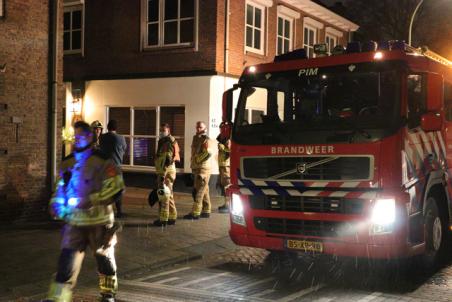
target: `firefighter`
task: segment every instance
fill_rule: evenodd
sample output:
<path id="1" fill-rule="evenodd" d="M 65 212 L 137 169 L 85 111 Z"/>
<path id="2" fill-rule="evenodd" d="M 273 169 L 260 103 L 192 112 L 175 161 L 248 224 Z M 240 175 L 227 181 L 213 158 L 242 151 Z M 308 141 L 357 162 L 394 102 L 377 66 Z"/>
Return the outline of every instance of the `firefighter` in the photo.
<path id="1" fill-rule="evenodd" d="M 194 201 L 191 213 L 187 214 L 182 218 L 187 219 L 192 219 L 196 220 L 200 218 L 210 218 L 211 206 L 209 192 L 210 166 L 210 162 L 209 160 L 211 155 L 210 140 L 206 132 L 206 126 L 204 122 L 198 121 L 196 124 L 196 134 L 193 138 L 191 148 L 191 166 L 194 179 L 194 193 L 193 191 Z"/>
<path id="2" fill-rule="evenodd" d="M 222 131 L 217 137 L 218 145 L 218 161 L 219 169 L 220 183 L 222 194 L 224 198 L 224 204 L 218 208 L 219 213 L 229 213 L 229 206 L 228 201 L 226 195 L 226 191 L 230 184 L 230 150 L 231 146 L 230 135 L 229 135 Z M 220 125 L 220 129 L 224 128 L 223 123 Z"/>
<path id="3" fill-rule="evenodd" d="M 116 242 L 114 215 L 111 202 L 124 188 L 124 183 L 118 167 L 98 151 L 93 148 L 93 131 L 87 122 L 79 121 L 74 124 L 75 133 L 74 152 L 63 160 L 60 171 L 55 191 L 49 205 L 49 211 L 53 218 L 66 221 L 63 231 L 61 249 L 56 276 L 50 287 L 47 301 L 60 302 L 66 302 L 71 301 L 72 291 L 81 267 L 83 257 L 88 245 L 96 258 L 99 280 L 99 286 L 102 302 L 114 302 L 117 289 L 116 267 L 114 253 L 114 246 Z"/>
<path id="4" fill-rule="evenodd" d="M 100 147 L 99 139 L 102 134 L 103 128 L 103 126 L 101 122 L 97 120 L 96 120 L 91 123 L 91 127 L 93 130 L 94 137 L 93 138 L 93 146 L 95 149 L 99 149 Z"/>
<path id="5" fill-rule="evenodd" d="M 158 194 L 159 198 L 159 204 L 160 208 L 159 213 L 159 219 L 153 222 L 153 226 L 161 226 L 172 225 L 176 224 L 177 214 L 173 193 L 173 185 L 176 178 L 176 171 L 175 162 L 180 161 L 179 148 L 177 141 L 170 133 L 170 125 L 165 123 L 160 126 L 160 138 L 158 142 L 157 151 L 155 158 L 155 164 L 157 175 L 157 183 L 159 192 L 164 192 L 168 191 L 168 193 L 164 193 Z"/>

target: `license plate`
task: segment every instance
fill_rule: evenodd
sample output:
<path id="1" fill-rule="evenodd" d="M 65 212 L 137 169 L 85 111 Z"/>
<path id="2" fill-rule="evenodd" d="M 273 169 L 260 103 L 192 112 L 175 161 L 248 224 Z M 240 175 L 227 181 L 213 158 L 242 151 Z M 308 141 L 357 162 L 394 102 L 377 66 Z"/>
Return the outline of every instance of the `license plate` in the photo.
<path id="1" fill-rule="evenodd" d="M 286 247 L 289 249 L 299 250 L 307 252 L 317 252 L 322 253 L 323 251 L 323 245 L 321 242 L 302 240 L 294 240 L 288 239 L 286 242 Z"/>

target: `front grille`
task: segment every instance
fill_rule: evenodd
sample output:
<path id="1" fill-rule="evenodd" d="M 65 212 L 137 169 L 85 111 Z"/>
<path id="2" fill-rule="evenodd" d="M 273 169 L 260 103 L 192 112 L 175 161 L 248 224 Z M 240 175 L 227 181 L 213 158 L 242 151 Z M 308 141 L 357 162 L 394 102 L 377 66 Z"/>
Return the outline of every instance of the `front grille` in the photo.
<path id="1" fill-rule="evenodd" d="M 243 158 L 243 168 L 244 178 L 257 179 L 290 180 L 288 181 L 299 180 L 310 180 L 314 181 L 319 180 L 344 181 L 353 180 L 365 180 L 370 179 L 371 163 L 371 157 L 354 156 L 352 157 L 337 157 L 330 156 L 326 157 L 273 157 Z M 325 163 L 317 164 L 322 161 Z"/>
<path id="2" fill-rule="evenodd" d="M 359 215 L 363 213 L 364 199 L 352 199 L 328 197 L 305 197 L 283 196 L 266 196 L 250 195 L 249 198 L 250 205 L 252 209 L 279 211 L 309 212 L 322 213 L 355 214 Z"/>
<path id="3" fill-rule="evenodd" d="M 308 220 L 295 220 L 275 218 L 259 217 L 254 217 L 254 224 L 256 229 L 274 234 L 295 235 L 322 237 L 329 237 L 348 236 L 355 235 L 356 231 L 352 224 L 345 222 L 326 221 Z"/>

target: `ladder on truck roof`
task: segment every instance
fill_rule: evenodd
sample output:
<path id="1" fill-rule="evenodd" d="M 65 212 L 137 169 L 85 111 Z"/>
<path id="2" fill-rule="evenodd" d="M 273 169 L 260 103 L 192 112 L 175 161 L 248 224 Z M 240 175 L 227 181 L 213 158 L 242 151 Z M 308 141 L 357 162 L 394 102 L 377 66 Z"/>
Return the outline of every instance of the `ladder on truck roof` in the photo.
<path id="1" fill-rule="evenodd" d="M 445 65 L 449 67 L 452 67 L 452 61 L 451 61 L 444 57 L 428 49 L 428 47 L 424 46 L 417 49 L 418 52 L 428 58 Z"/>

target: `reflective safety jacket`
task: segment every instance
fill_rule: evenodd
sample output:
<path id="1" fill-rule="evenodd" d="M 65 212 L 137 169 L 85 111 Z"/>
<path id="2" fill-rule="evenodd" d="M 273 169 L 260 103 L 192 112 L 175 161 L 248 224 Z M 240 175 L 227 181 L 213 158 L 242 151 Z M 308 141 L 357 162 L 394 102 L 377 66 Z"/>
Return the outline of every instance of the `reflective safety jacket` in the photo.
<path id="1" fill-rule="evenodd" d="M 98 151 L 92 150 L 84 161 L 77 161 L 74 155 L 72 154 L 65 158 L 62 162 L 60 171 L 55 190 L 50 202 L 49 206 L 58 212 L 58 216 L 63 219 L 69 224 L 77 226 L 83 226 L 105 224 L 111 224 L 114 220 L 114 213 L 112 207 L 113 197 L 121 193 L 125 187 L 120 169 L 114 163 L 114 162 Z M 78 208 L 77 204 L 83 200 L 83 204 L 89 204 L 86 208 Z"/>
<path id="2" fill-rule="evenodd" d="M 210 169 L 210 163 L 209 159 L 212 154 L 210 146 L 210 140 L 208 136 L 204 134 L 198 135 L 193 136 L 191 148 L 191 169 Z"/>
<path id="3" fill-rule="evenodd" d="M 219 167 L 229 167 L 230 165 L 230 151 L 231 153 L 230 146 L 231 144 L 229 138 L 227 141 L 218 143 L 218 161 Z"/>
<path id="4" fill-rule="evenodd" d="M 155 165 L 157 174 L 161 174 L 162 175 L 169 171 L 175 171 L 175 162 L 180 161 L 179 148 L 178 144 L 176 140 L 173 136 L 169 135 L 158 140 L 157 151 L 155 157 Z"/>

